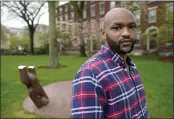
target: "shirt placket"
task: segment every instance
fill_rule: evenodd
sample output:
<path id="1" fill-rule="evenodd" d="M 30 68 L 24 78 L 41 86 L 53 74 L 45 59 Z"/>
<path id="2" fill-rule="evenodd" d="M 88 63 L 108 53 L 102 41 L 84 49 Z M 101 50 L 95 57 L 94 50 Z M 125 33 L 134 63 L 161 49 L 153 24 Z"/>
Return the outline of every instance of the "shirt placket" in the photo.
<path id="1" fill-rule="evenodd" d="M 143 110 L 142 106 L 140 102 L 140 96 L 138 95 L 138 91 L 136 85 L 137 87 L 135 79 L 132 77 L 132 71 L 130 67 L 129 68 L 129 73 L 127 72 L 130 77 L 132 80 L 135 87 L 136 92 L 136 96 L 138 100 L 138 104 L 140 109 L 141 109 L 141 112 L 144 119 L 144 116 L 142 110 Z"/>

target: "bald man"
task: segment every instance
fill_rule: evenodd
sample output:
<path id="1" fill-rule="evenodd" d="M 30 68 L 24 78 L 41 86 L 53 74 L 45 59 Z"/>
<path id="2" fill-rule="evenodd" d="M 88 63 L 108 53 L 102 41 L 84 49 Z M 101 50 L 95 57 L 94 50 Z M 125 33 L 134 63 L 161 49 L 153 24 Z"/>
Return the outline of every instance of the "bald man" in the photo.
<path id="1" fill-rule="evenodd" d="M 149 118 L 148 107 L 147 109 L 146 98 L 144 88 L 139 74 L 135 65 L 132 61 L 128 55 L 133 49 L 136 38 L 136 24 L 135 19 L 132 13 L 126 9 L 122 8 L 114 8 L 107 13 L 104 18 L 104 27 L 100 29 L 104 40 L 106 40 L 106 45 L 101 46 L 101 50 L 82 65 L 73 81 L 72 96 L 72 108 L 71 110 L 72 118 L 101 118 L 119 118 L 123 119 L 128 118 Z"/>

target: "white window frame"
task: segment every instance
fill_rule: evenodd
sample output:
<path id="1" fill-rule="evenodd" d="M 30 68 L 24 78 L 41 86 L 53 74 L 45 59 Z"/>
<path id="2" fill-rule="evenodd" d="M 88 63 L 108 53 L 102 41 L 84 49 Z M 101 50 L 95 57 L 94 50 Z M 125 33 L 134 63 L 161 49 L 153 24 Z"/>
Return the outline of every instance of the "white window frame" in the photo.
<path id="1" fill-rule="evenodd" d="M 135 11 L 134 10 L 134 15 L 136 20 L 136 24 L 139 25 L 141 24 L 141 11 L 139 10 Z M 138 15 L 136 14 L 138 14 L 140 18 L 138 22 L 138 20 L 136 16 Z"/>
<path id="2" fill-rule="evenodd" d="M 116 1 L 111 1 L 109 2 L 109 8 L 110 10 L 116 7 L 116 3 L 115 3 Z M 114 4 L 114 5 L 113 4 Z M 113 5 L 113 6 L 112 6 Z M 114 7 L 113 7 L 114 6 Z"/>
<path id="3" fill-rule="evenodd" d="M 85 8 L 83 12 L 83 17 L 84 19 L 87 18 L 87 9 Z"/>
<path id="4" fill-rule="evenodd" d="M 168 21 L 168 15 L 169 7 L 174 7 L 173 3 L 168 3 L 164 6 L 166 6 L 166 21 Z M 173 10 L 173 8 L 171 9 Z M 173 12 L 174 12 L 174 11 L 173 11 Z"/>
<path id="5" fill-rule="evenodd" d="M 100 15 L 104 14 L 105 12 L 105 2 L 101 2 L 99 3 L 100 5 Z M 102 6 L 103 3 L 103 11 L 102 9 L 101 5 Z"/>
<path id="6" fill-rule="evenodd" d="M 174 35 L 173 32 L 174 29 L 172 28 L 170 28 L 166 30 L 166 38 L 168 38 L 169 34 L 168 32 L 170 31 L 172 34 L 171 36 Z M 172 43 L 167 42 L 170 40 L 168 39 L 167 39 L 166 44 L 167 45 L 172 45 Z"/>
<path id="7" fill-rule="evenodd" d="M 90 11 L 91 17 L 95 17 L 95 4 L 94 4 L 90 6 Z M 94 9 L 94 11 L 91 10 Z"/>
<path id="8" fill-rule="evenodd" d="M 63 21 L 63 17 L 61 16 L 59 16 L 59 21 Z"/>
<path id="9" fill-rule="evenodd" d="M 64 8 L 65 12 L 68 12 L 68 7 L 66 5 Z"/>
<path id="10" fill-rule="evenodd" d="M 87 1 L 84 1 L 84 5 L 86 6 L 87 5 Z"/>
<path id="11" fill-rule="evenodd" d="M 141 42 L 141 31 L 137 31 L 137 34 L 136 39 L 139 39 L 139 43 L 137 43 L 139 44 L 135 43 L 135 46 L 140 46 Z"/>
<path id="12" fill-rule="evenodd" d="M 60 14 L 61 13 L 62 13 L 63 10 L 61 6 L 59 9 Z"/>
<path id="13" fill-rule="evenodd" d="M 154 7 L 148 8 L 148 22 L 151 23 L 156 23 L 157 21 L 157 8 L 159 7 L 156 6 Z M 155 11 L 155 16 L 154 14 L 155 19 L 153 21 L 151 20 L 150 11 L 153 10 Z"/>
<path id="14" fill-rule="evenodd" d="M 74 12 L 71 12 L 71 20 L 74 21 Z M 73 17 L 72 18 L 72 16 L 73 16 Z"/>
<path id="15" fill-rule="evenodd" d="M 65 21 L 68 21 L 68 14 L 65 14 Z"/>

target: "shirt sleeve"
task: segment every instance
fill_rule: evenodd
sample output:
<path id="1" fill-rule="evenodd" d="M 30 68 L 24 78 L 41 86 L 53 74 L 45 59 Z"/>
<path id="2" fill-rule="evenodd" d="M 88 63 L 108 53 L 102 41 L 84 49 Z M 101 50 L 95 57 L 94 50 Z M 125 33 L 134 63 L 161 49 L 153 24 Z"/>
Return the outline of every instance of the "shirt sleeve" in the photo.
<path id="1" fill-rule="evenodd" d="M 79 118 L 83 119 L 86 118 L 104 118 L 104 116 L 102 108 L 102 104 L 100 101 L 99 96 L 102 91 L 102 89 L 100 85 L 99 85 L 97 81 L 94 77 L 92 73 L 89 69 L 85 69 L 85 70 L 78 72 L 77 75 L 73 81 L 72 92 L 72 101 L 71 114 L 72 118 L 76 119 Z"/>

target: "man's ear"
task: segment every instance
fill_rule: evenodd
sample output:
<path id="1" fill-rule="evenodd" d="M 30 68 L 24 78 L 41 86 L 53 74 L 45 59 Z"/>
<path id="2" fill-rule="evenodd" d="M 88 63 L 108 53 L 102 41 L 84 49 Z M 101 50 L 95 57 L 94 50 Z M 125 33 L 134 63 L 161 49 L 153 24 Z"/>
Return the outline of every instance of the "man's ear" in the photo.
<path id="1" fill-rule="evenodd" d="M 102 26 L 100 29 L 103 39 L 104 40 L 106 40 L 106 32 L 104 28 Z"/>

